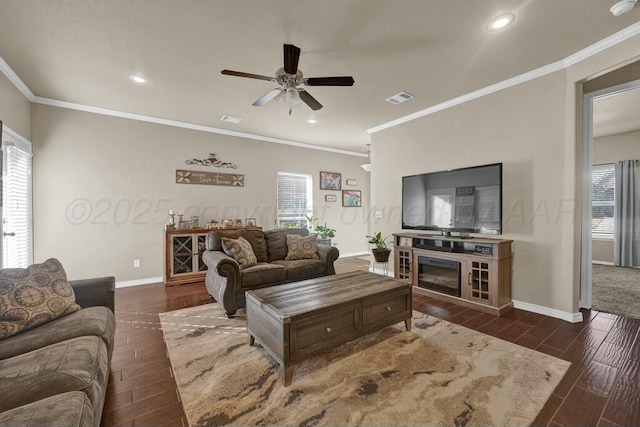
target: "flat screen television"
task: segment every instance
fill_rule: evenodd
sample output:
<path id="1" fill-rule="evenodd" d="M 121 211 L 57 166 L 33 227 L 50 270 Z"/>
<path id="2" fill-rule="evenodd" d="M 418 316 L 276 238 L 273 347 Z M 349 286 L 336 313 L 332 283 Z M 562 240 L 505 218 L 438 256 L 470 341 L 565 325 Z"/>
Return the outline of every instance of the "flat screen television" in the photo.
<path id="1" fill-rule="evenodd" d="M 407 176 L 402 178 L 402 229 L 408 229 L 450 231 L 485 234 L 502 234 L 502 163 Z"/>

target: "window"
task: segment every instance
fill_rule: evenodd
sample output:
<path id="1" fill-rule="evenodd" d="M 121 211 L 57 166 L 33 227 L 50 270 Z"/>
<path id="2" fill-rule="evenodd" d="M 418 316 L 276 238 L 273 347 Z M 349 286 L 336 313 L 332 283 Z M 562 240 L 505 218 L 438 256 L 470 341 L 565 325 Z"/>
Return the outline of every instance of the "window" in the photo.
<path id="1" fill-rule="evenodd" d="M 592 237 L 598 239 L 613 239 L 614 227 L 614 208 L 615 178 L 615 172 L 613 163 L 604 165 L 593 166 L 592 173 Z"/>
<path id="2" fill-rule="evenodd" d="M 303 228 L 307 228 L 307 220 L 305 216 L 311 216 L 313 211 L 312 206 L 313 197 L 312 194 L 312 175 L 278 172 L 277 179 L 277 224 L 279 228 L 285 228 L 291 226 L 295 226 Z"/>
<path id="3" fill-rule="evenodd" d="M 4 158 L 2 187 L 3 225 L 2 230 L 5 234 L 3 238 L 2 255 L 2 267 L 7 268 L 24 268 L 32 263 L 32 244 L 31 172 L 31 144 L 26 141 L 20 141 L 4 133 L 2 139 L 2 147 Z"/>

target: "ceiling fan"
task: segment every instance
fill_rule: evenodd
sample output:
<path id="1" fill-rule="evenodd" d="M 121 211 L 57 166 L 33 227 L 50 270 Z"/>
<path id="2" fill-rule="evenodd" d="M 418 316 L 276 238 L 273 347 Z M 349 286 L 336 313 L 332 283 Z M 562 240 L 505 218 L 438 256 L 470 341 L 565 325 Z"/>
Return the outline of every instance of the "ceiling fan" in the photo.
<path id="1" fill-rule="evenodd" d="M 273 89 L 266 94 L 255 101 L 252 105 L 257 106 L 262 106 L 274 99 L 283 100 L 289 107 L 289 115 L 291 115 L 292 107 L 298 103 L 303 102 L 315 111 L 323 107 L 312 95 L 303 88 L 299 87 L 300 85 L 311 86 L 353 86 L 355 80 L 350 76 L 305 78 L 298 66 L 301 49 L 291 44 L 283 44 L 284 60 L 284 67 L 277 70 L 274 77 L 229 70 L 225 69 L 220 72 L 226 75 L 272 81 L 280 86 Z"/>

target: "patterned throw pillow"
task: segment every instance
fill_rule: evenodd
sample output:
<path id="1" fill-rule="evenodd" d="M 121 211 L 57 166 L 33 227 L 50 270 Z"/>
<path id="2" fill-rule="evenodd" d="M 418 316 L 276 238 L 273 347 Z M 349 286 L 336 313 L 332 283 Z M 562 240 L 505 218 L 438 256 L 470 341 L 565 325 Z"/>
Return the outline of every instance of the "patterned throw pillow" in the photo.
<path id="1" fill-rule="evenodd" d="M 287 238 L 288 253 L 285 260 L 317 259 L 319 259 L 317 252 L 317 237 L 315 234 L 305 237 L 293 234 L 289 234 L 285 237 Z"/>
<path id="2" fill-rule="evenodd" d="M 241 237 L 234 239 L 223 237 L 222 239 L 222 245 L 224 252 L 238 262 L 241 269 L 243 269 L 257 264 L 257 258 L 255 255 L 250 243 L 245 238 Z"/>
<path id="3" fill-rule="evenodd" d="M 72 287 L 68 282 L 66 274 L 60 262 L 52 258 L 41 264 L 35 264 L 25 268 L 13 268 L 0 270 L 0 339 L 3 339 L 79 310 L 81 307 L 75 303 L 75 294 Z"/>

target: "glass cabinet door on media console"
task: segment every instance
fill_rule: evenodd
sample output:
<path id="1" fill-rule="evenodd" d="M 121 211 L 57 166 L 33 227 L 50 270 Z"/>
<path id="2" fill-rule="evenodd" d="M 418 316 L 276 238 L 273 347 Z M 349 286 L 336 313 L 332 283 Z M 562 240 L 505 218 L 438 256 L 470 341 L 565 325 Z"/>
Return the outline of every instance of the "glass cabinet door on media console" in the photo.
<path id="1" fill-rule="evenodd" d="M 191 283 L 203 281 L 206 273 L 207 267 L 202 259 L 202 255 L 206 248 L 206 238 L 208 230 L 192 229 L 194 230 L 172 230 L 166 231 L 165 240 L 165 285 L 177 285 L 185 283 Z"/>
<path id="2" fill-rule="evenodd" d="M 395 278 L 402 280 L 406 280 L 411 281 L 411 277 L 412 249 L 411 245 L 412 243 L 411 239 L 407 239 L 402 237 L 395 237 L 394 247 L 395 245 L 395 257 L 394 261 L 395 269 Z"/>
<path id="3" fill-rule="evenodd" d="M 463 297 L 472 300 L 485 304 L 488 304 L 493 306 L 497 305 L 497 298 L 495 286 L 491 285 L 497 281 L 495 277 L 497 270 L 495 261 L 489 259 L 475 258 L 466 262 L 467 273 L 466 282 L 462 289 Z"/>

